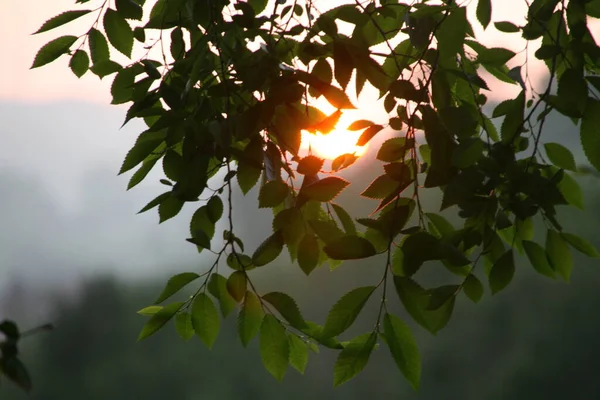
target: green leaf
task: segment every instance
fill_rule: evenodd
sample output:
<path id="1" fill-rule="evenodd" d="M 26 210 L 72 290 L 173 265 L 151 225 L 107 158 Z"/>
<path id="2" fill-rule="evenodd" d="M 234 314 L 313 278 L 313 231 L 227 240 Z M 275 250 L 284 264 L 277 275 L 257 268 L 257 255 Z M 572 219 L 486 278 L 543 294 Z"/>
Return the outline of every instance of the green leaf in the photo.
<path id="1" fill-rule="evenodd" d="M 281 231 L 277 231 L 270 236 L 264 241 L 261 243 L 254 253 L 252 257 L 252 261 L 253 265 L 257 266 L 262 266 L 267 264 L 271 262 L 277 258 L 281 252 L 283 248 L 284 243 L 283 236 Z"/>
<path id="2" fill-rule="evenodd" d="M 160 203 L 158 207 L 159 219 L 159 223 L 162 223 L 176 216 L 181 210 L 185 202 L 181 200 L 173 195 L 167 197 Z M 208 246 L 202 246 L 206 248 L 211 248 Z"/>
<path id="3" fill-rule="evenodd" d="M 346 210 L 340 206 L 336 204 L 332 203 L 332 206 L 342 225 L 344 229 L 347 234 L 356 234 L 356 228 L 352 219 Z"/>
<path id="4" fill-rule="evenodd" d="M 293 334 L 288 335 L 289 345 L 289 364 L 302 374 L 304 374 L 308 360 L 308 345 L 300 338 Z"/>
<path id="5" fill-rule="evenodd" d="M 159 195 L 152 200 L 137 213 L 139 214 L 145 212 L 157 206 L 163 202 L 165 200 L 172 195 L 171 192 L 166 192 Z"/>
<path id="6" fill-rule="evenodd" d="M 494 24 L 497 30 L 507 33 L 515 33 L 520 31 L 520 28 L 513 23 L 508 21 L 501 21 L 494 23 Z"/>
<path id="7" fill-rule="evenodd" d="M 238 324 L 238 333 L 243 346 L 246 347 L 254 336 L 259 332 L 265 314 L 263 310 L 259 299 L 253 292 L 247 291 L 243 305 L 238 315 L 237 326 Z"/>
<path id="8" fill-rule="evenodd" d="M 277 292 L 271 292 L 262 296 L 263 299 L 271 304 L 281 315 L 293 327 L 300 330 L 308 327 L 294 299 L 285 293 Z"/>
<path id="9" fill-rule="evenodd" d="M 366 287 L 360 287 L 352 290 L 340 298 L 340 300 L 333 306 L 328 315 L 324 326 L 323 335 L 325 337 L 334 337 L 340 334 L 349 328 L 353 323 L 368 300 L 376 288 L 373 286 L 368 286 Z"/>
<path id="10" fill-rule="evenodd" d="M 285 200 L 289 193 L 289 189 L 288 185 L 284 182 L 280 180 L 276 180 L 268 182 L 262 186 L 259 195 L 259 208 L 270 208 L 275 207 L 282 203 Z"/>
<path id="11" fill-rule="evenodd" d="M 401 301 L 406 310 L 413 318 L 416 322 L 431 333 L 435 334 L 447 324 L 453 312 L 456 296 L 454 296 L 448 301 L 436 310 L 428 310 L 430 299 L 430 294 L 412 279 L 398 276 L 394 276 L 394 282 L 396 290 Z"/>
<path id="12" fill-rule="evenodd" d="M 580 132 L 581 141 L 585 155 L 591 164 L 598 170 L 600 170 L 600 101 L 589 99 L 586 106 L 581 125 Z"/>
<path id="13" fill-rule="evenodd" d="M 88 34 L 88 38 L 90 51 L 91 59 L 94 64 L 109 60 L 110 54 L 107 40 L 101 32 L 94 28 L 91 28 Z"/>
<path id="14" fill-rule="evenodd" d="M 558 184 L 558 188 L 563 196 L 567 203 L 572 205 L 582 210 L 584 209 L 584 204 L 583 193 L 580 186 L 574 178 L 569 174 L 565 173 L 561 180 Z"/>
<path id="15" fill-rule="evenodd" d="M 199 293 L 196 296 L 192 304 L 191 311 L 193 328 L 204 344 L 210 349 L 213 345 L 218 335 L 220 328 L 220 318 L 217 310 L 212 300 L 204 293 Z"/>
<path id="16" fill-rule="evenodd" d="M 42 33 L 63 25 L 76 19 L 91 12 L 93 10 L 75 10 L 73 11 L 67 11 L 60 14 L 50 19 L 43 24 L 34 34 Z"/>
<path id="17" fill-rule="evenodd" d="M 236 305 L 236 301 L 232 298 L 227 289 L 226 285 L 227 279 L 220 274 L 214 273 L 210 277 L 207 286 L 209 293 L 213 295 L 219 302 L 222 315 L 226 317 L 235 309 Z"/>
<path id="18" fill-rule="evenodd" d="M 416 342 L 407 324 L 399 318 L 393 315 L 386 313 L 383 320 L 383 324 L 385 337 L 385 341 L 388 346 L 393 357 L 398 367 L 414 389 L 418 390 L 421 373 L 421 360 Z"/>
<path id="19" fill-rule="evenodd" d="M 133 0 L 116 0 L 115 3 L 117 11 L 122 17 L 128 19 L 141 20 L 143 16 L 143 10 L 142 6 Z"/>
<path id="20" fill-rule="evenodd" d="M 364 334 L 357 337 L 348 343 L 340 353 L 336 361 L 334 368 L 334 388 L 350 380 L 363 370 L 366 365 L 375 346 L 377 336 L 374 332 Z"/>
<path id="21" fill-rule="evenodd" d="M 484 293 L 484 289 L 483 285 L 479 279 L 473 274 L 469 274 L 465 280 L 463 284 L 463 289 L 466 295 L 469 299 L 475 303 L 478 303 L 481 299 Z"/>
<path id="22" fill-rule="evenodd" d="M 385 141 L 378 150 L 377 157 L 378 160 L 386 162 L 394 162 L 400 160 L 405 157 L 406 153 L 414 147 L 414 138 L 397 137 Z"/>
<path id="23" fill-rule="evenodd" d="M 134 39 L 133 32 L 125 18 L 116 11 L 110 8 L 105 11 L 103 21 L 103 25 L 107 36 L 112 46 L 127 57 L 131 57 Z"/>
<path id="24" fill-rule="evenodd" d="M 325 253 L 331 258 L 335 260 L 342 260 L 361 259 L 371 257 L 377 253 L 375 248 L 369 240 L 359 236 L 350 234 L 352 235 L 345 235 L 326 244 L 324 248 Z"/>
<path id="25" fill-rule="evenodd" d="M 163 307 L 154 314 L 146 323 L 143 327 L 139 335 L 137 340 L 140 341 L 154 334 L 164 326 L 175 314 L 183 305 L 183 302 L 176 302 Z"/>
<path id="26" fill-rule="evenodd" d="M 385 199 L 393 193 L 397 193 L 397 191 L 399 184 L 398 182 L 387 174 L 383 174 L 375 179 L 370 184 L 360 195 L 372 199 Z"/>
<path id="27" fill-rule="evenodd" d="M 514 255 L 513 250 L 511 248 L 498 258 L 498 259 L 494 264 L 489 275 L 489 284 L 493 295 L 504 289 L 512 280 L 515 272 Z"/>
<path id="28" fill-rule="evenodd" d="M 95 63 L 90 69 L 90 71 L 102 79 L 104 77 L 112 74 L 117 72 L 122 69 L 121 65 L 111 60 L 106 60 L 99 62 Z"/>
<path id="29" fill-rule="evenodd" d="M 184 287 L 198 278 L 200 278 L 198 274 L 191 272 L 185 272 L 173 276 L 169 279 L 166 285 L 161 293 L 157 299 L 156 298 L 155 304 L 159 304 L 178 292 Z"/>
<path id="30" fill-rule="evenodd" d="M 248 2 L 252 7 L 254 11 L 257 15 L 263 11 L 266 7 L 268 3 L 268 0 L 249 0 Z"/>
<path id="31" fill-rule="evenodd" d="M 476 11 L 476 15 L 479 22 L 480 22 L 484 29 L 488 26 L 491 20 L 492 9 L 492 5 L 491 0 L 478 0 L 477 8 Z"/>
<path id="32" fill-rule="evenodd" d="M 235 271 L 228 277 L 226 285 L 228 293 L 230 294 L 232 298 L 239 302 L 242 300 L 246 292 L 247 286 L 247 278 L 246 274 L 242 271 Z"/>
<path id="33" fill-rule="evenodd" d="M 154 315 L 162 309 L 165 308 L 162 306 L 154 305 L 143 308 L 137 311 L 137 314 L 145 316 L 152 316 Z"/>
<path id="34" fill-rule="evenodd" d="M 600 254 L 591 243 L 587 240 L 577 235 L 563 232 L 559 235 L 571 246 L 575 249 L 581 253 L 586 255 L 589 257 L 596 258 L 600 257 Z"/>
<path id="35" fill-rule="evenodd" d="M 193 337 L 194 333 L 191 314 L 186 312 L 181 312 L 175 315 L 175 327 L 178 334 L 182 339 L 187 341 Z"/>
<path id="36" fill-rule="evenodd" d="M 547 256 L 553 270 L 557 272 L 566 282 L 569 282 L 572 269 L 573 269 L 573 262 L 570 249 L 567 243 L 559 233 L 551 229 L 548 229 L 545 244 Z"/>
<path id="37" fill-rule="evenodd" d="M 303 272 L 308 276 L 317 266 L 319 261 L 319 247 L 318 242 L 316 236 L 310 233 L 305 234 L 299 243 L 298 252 L 298 263 Z"/>
<path id="38" fill-rule="evenodd" d="M 278 381 L 282 381 L 285 375 L 288 366 L 289 354 L 289 342 L 284 328 L 274 315 L 269 314 L 265 316 L 260 329 L 260 351 L 262 362 L 269 373 L 275 377 Z"/>
<path id="39" fill-rule="evenodd" d="M 241 190 L 242 190 L 243 194 L 247 194 L 256 184 L 261 175 L 262 170 L 244 162 L 238 162 L 237 176 L 237 180 Z"/>
<path id="40" fill-rule="evenodd" d="M 522 243 L 526 254 L 532 265 L 536 270 L 537 272 L 550 278 L 554 278 L 554 271 L 551 266 L 549 262 L 548 257 L 545 250 L 542 246 L 535 242 L 527 240 L 523 240 Z"/>
<path id="41" fill-rule="evenodd" d="M 551 162 L 558 167 L 564 169 L 573 171 L 577 170 L 574 157 L 570 150 L 562 145 L 557 143 L 545 143 L 544 146 L 548 157 Z"/>
<path id="42" fill-rule="evenodd" d="M 334 200 L 344 188 L 351 183 L 339 177 L 331 176 L 317 181 L 300 189 L 299 196 L 303 196 L 311 200 L 322 202 L 328 202 Z"/>
<path id="43" fill-rule="evenodd" d="M 212 196 L 209 200 L 206 205 L 207 209 L 207 214 L 210 221 L 214 224 L 218 222 L 222 216 L 224 209 L 223 202 L 219 196 Z"/>
<path id="44" fill-rule="evenodd" d="M 89 58 L 87 53 L 83 50 L 77 50 L 73 55 L 69 63 L 69 66 L 73 73 L 79 78 L 87 72 L 89 68 Z"/>
<path id="45" fill-rule="evenodd" d="M 47 43 L 40 49 L 36 55 L 33 63 L 30 69 L 37 68 L 52 62 L 59 58 L 62 55 L 68 53 L 70 47 L 74 44 L 77 39 L 77 36 L 62 36 Z"/>

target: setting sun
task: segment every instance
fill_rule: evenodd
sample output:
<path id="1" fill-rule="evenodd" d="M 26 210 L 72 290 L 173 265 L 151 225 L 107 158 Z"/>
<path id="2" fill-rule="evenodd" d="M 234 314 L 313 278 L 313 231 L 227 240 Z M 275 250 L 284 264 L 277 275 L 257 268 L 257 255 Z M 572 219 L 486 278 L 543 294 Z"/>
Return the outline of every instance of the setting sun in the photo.
<path id="1" fill-rule="evenodd" d="M 337 127 L 329 133 L 324 135 L 320 133 L 313 134 L 305 131 L 302 132 L 302 141 L 301 148 L 308 151 L 309 149 L 313 154 L 326 159 L 334 159 L 342 154 L 353 153 L 357 156 L 362 156 L 366 151 L 369 145 L 361 146 L 356 146 L 357 141 L 362 132 L 360 131 L 347 131 L 339 122 Z"/>

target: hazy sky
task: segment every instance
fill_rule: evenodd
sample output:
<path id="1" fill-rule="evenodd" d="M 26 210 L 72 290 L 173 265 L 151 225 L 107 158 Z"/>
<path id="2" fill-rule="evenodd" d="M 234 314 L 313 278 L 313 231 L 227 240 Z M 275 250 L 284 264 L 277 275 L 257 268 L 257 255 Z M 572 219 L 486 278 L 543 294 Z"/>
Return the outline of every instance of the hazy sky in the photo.
<path id="1" fill-rule="evenodd" d="M 15 274 L 24 272 L 40 280 L 59 279 L 67 273 L 74 277 L 95 272 L 99 268 L 125 267 L 124 272 L 132 275 L 147 268 L 162 268 L 172 271 L 180 269 L 181 265 L 172 261 L 175 256 L 185 262 L 199 262 L 194 249 L 183 240 L 186 236 L 188 219 L 183 215 L 158 227 L 156 211 L 140 216 L 134 215 L 147 201 L 160 192 L 155 179 L 129 192 L 125 192 L 128 177 L 115 177 L 122 159 L 143 127 L 135 122 L 120 130 L 126 107 L 109 106 L 111 76 L 101 81 L 91 73 L 78 80 L 67 67 L 68 57 L 63 56 L 57 61 L 40 69 L 28 70 L 36 52 L 45 43 L 63 34 L 81 34 L 88 29 L 94 17 L 88 16 L 66 26 L 40 35 L 30 35 L 46 20 L 63 11 L 80 8 L 73 0 L 36 1 L 32 0 L 5 1 L 0 14 L 0 53 L 4 56 L 0 68 L 0 182 L 3 193 L 0 205 L 0 281 L 6 277 L 5 270 Z M 521 0 L 494 1 L 493 21 L 511 20 L 523 10 L 525 2 Z M 514 40 L 502 43 L 517 51 L 519 46 L 518 35 L 514 35 Z M 492 27 L 485 35 L 491 40 L 498 39 Z M 86 5 L 94 9 L 96 2 L 92 1 Z M 184 215 L 194 211 L 190 208 Z"/>

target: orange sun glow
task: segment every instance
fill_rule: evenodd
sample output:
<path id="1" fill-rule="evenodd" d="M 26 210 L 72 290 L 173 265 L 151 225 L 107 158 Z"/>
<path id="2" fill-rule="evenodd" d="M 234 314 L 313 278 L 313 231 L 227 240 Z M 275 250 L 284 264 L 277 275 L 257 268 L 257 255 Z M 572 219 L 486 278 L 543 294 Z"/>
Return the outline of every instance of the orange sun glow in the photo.
<path id="1" fill-rule="evenodd" d="M 338 123 L 338 126 L 328 134 L 322 134 L 318 132 L 313 134 L 303 130 L 302 137 L 301 148 L 306 151 L 310 150 L 315 155 L 323 158 L 332 160 L 341 155 L 348 153 L 353 153 L 357 156 L 361 156 L 366 152 L 368 145 L 362 146 L 356 146 L 357 141 L 362 132 L 360 131 L 349 131 L 345 129 L 345 126 Z"/>

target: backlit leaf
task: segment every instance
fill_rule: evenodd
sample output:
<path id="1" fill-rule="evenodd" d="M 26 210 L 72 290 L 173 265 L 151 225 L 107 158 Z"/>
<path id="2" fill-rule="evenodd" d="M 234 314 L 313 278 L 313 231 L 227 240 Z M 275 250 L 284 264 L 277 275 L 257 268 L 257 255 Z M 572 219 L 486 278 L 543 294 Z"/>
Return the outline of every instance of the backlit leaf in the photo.
<path id="1" fill-rule="evenodd" d="M 550 264 L 545 250 L 542 246 L 535 242 L 527 240 L 523 240 L 522 244 L 526 254 L 532 265 L 540 274 L 553 278 L 554 276 L 554 271 Z"/>
<path id="2" fill-rule="evenodd" d="M 350 380 L 363 370 L 366 365 L 375 346 L 377 336 L 374 332 L 364 334 L 357 337 L 350 341 L 339 354 L 334 367 L 334 388 Z"/>
<path id="3" fill-rule="evenodd" d="M 43 24 L 34 34 L 42 33 L 63 25 L 76 19 L 91 12 L 91 10 L 74 10 L 64 12 L 50 19 Z"/>
<path id="4" fill-rule="evenodd" d="M 361 134 L 361 135 L 357 141 L 356 145 L 359 146 L 363 146 L 367 144 L 375 135 L 383 129 L 383 126 L 379 125 L 373 125 L 369 127 Z"/>
<path id="5" fill-rule="evenodd" d="M 600 257 L 600 254 L 591 243 L 587 240 L 577 235 L 564 232 L 561 232 L 560 235 L 569 245 L 581 253 L 586 255 L 589 257 L 596 258 Z"/>
<path id="6" fill-rule="evenodd" d="M 146 323 L 143 327 L 139 335 L 137 340 L 140 341 L 152 335 L 162 328 L 175 314 L 182 306 L 185 303 L 181 302 L 176 302 L 163 307 L 154 314 Z"/>
<path id="7" fill-rule="evenodd" d="M 281 231 L 277 231 L 270 236 L 264 241 L 259 246 L 254 253 L 252 257 L 252 263 L 256 266 L 262 266 L 267 264 L 274 260 L 278 257 L 282 250 L 284 244 L 283 237 Z"/>
<path id="8" fill-rule="evenodd" d="M 306 275 L 308 275 L 315 269 L 318 264 L 319 258 L 319 247 L 317 239 L 314 234 L 308 233 L 301 239 L 298 249 L 298 255 L 297 257 L 299 266 Z"/>
<path id="9" fill-rule="evenodd" d="M 290 325 L 297 329 L 303 329 L 308 327 L 294 299 L 285 293 L 277 292 L 271 292 L 262 296 L 263 300 L 269 302 Z"/>
<path id="10" fill-rule="evenodd" d="M 570 279 L 571 272 L 573 268 L 573 262 L 570 249 L 567 243 L 559 233 L 552 229 L 548 229 L 545 244 L 547 256 L 553 270 L 557 272 L 567 283 Z"/>
<path id="11" fill-rule="evenodd" d="M 278 381 L 282 381 L 285 375 L 288 366 L 289 354 L 289 342 L 284 328 L 274 315 L 269 314 L 265 316 L 260 329 L 260 352 L 263 363 L 268 372 L 275 377 Z"/>
<path id="12" fill-rule="evenodd" d="M 357 235 L 345 235 L 326 244 L 324 248 L 325 253 L 331 258 L 335 260 L 342 260 L 361 259 L 370 257 L 376 254 L 376 249 L 370 241 Z"/>
<path id="13" fill-rule="evenodd" d="M 207 285 L 207 288 L 210 294 L 214 296 L 219 302 L 220 307 L 223 317 L 227 317 L 236 307 L 236 301 L 232 298 L 227 289 L 226 285 L 227 279 L 220 274 L 214 273 L 211 275 Z"/>
<path id="14" fill-rule="evenodd" d="M 333 337 L 338 335 L 348 329 L 353 323 L 368 300 L 375 289 L 374 285 L 366 287 L 360 287 L 352 290 L 340 298 L 329 312 L 325 325 L 324 324 L 323 336 L 328 337 Z"/>
<path id="15" fill-rule="evenodd" d="M 238 324 L 238 333 L 243 346 L 246 347 L 251 340 L 259 331 L 263 320 L 264 314 L 260 301 L 256 295 L 253 292 L 247 291 L 243 305 L 238 315 L 237 326 Z"/>
<path id="16" fill-rule="evenodd" d="M 469 274 L 465 280 L 463 284 L 463 290 L 469 299 L 473 301 L 474 303 L 478 303 L 481 299 L 484 293 L 484 289 L 483 285 L 479 279 L 473 274 Z"/>
<path id="17" fill-rule="evenodd" d="M 228 277 L 226 285 L 228 293 L 230 294 L 232 298 L 239 302 L 242 300 L 246 292 L 247 284 L 247 278 L 245 273 L 241 271 L 235 271 Z"/>
<path id="18" fill-rule="evenodd" d="M 494 264 L 489 275 L 489 284 L 493 295 L 504 289 L 511 282 L 515 272 L 514 255 L 513 250 L 509 248 Z"/>
<path id="19" fill-rule="evenodd" d="M 133 32 L 126 19 L 116 11 L 110 8 L 104 13 L 103 24 L 108 39 L 113 47 L 126 56 L 130 58 L 134 40 Z"/>
<path id="20" fill-rule="evenodd" d="M 68 53 L 70 47 L 74 44 L 77 38 L 76 36 L 62 36 L 47 43 L 40 49 L 36 55 L 33 63 L 31 69 L 40 67 L 54 61 L 62 55 Z"/>
<path id="21" fill-rule="evenodd" d="M 213 345 L 218 335 L 220 328 L 220 318 L 217 310 L 212 300 L 204 293 L 199 293 L 196 296 L 192 304 L 191 311 L 193 328 L 204 344 L 210 349 Z"/>
<path id="22" fill-rule="evenodd" d="M 173 276 L 169 279 L 166 285 L 161 293 L 157 299 L 156 298 L 155 304 L 159 304 L 173 295 L 179 291 L 184 287 L 198 278 L 200 278 L 198 274 L 191 272 L 185 272 Z"/>
<path id="23" fill-rule="evenodd" d="M 349 185 L 349 182 L 341 178 L 332 176 L 331 177 L 327 177 L 304 187 L 300 191 L 300 195 L 302 195 L 309 199 L 321 202 L 328 202 L 333 200 L 345 187 Z"/>
<path id="24" fill-rule="evenodd" d="M 550 161 L 555 165 L 560 168 L 573 171 L 577 170 L 574 157 L 570 150 L 562 145 L 557 143 L 545 143 L 544 146 L 547 155 Z"/>
<path id="25" fill-rule="evenodd" d="M 194 330 L 193 328 L 191 314 L 186 312 L 179 312 L 175 317 L 175 324 L 176 330 L 179 336 L 184 340 L 189 340 L 194 334 Z"/>
<path id="26" fill-rule="evenodd" d="M 418 390 L 421 373 L 421 362 L 419 353 L 416 342 L 407 324 L 399 318 L 393 315 L 386 313 L 383 320 L 383 324 L 385 337 L 385 341 L 388 346 L 393 357 L 398 367 L 414 389 Z"/>
<path id="27" fill-rule="evenodd" d="M 262 185 L 259 195 L 259 208 L 271 207 L 275 207 L 282 203 L 285 199 L 289 193 L 289 189 L 288 185 L 284 182 L 280 180 L 276 180 L 268 182 L 263 186 Z"/>
<path id="28" fill-rule="evenodd" d="M 288 335 L 289 345 L 289 364 L 302 374 L 304 374 L 305 369 L 308 362 L 308 344 L 304 342 L 301 338 L 293 334 Z"/>

